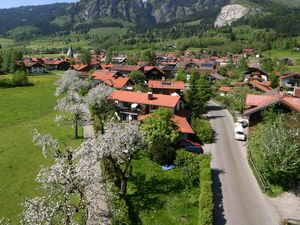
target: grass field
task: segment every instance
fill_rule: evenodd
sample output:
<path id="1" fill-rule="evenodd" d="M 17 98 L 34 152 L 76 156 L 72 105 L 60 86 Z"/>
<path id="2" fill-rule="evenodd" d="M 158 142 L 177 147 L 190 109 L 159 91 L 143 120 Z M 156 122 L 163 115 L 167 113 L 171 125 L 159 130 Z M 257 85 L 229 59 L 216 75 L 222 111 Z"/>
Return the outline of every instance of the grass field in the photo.
<path id="1" fill-rule="evenodd" d="M 53 108 L 56 102 L 56 98 L 53 94 L 55 88 L 53 83 L 57 78 L 57 76 L 45 75 L 47 76 L 31 76 L 30 80 L 36 84 L 32 87 L 28 87 L 4 89 L 0 89 L 0 181 L 0 206 L 0 218 L 3 217 L 9 218 L 13 224 L 18 224 L 21 208 L 20 203 L 27 198 L 33 197 L 39 194 L 35 180 L 41 165 L 49 163 L 49 160 L 44 159 L 39 148 L 35 147 L 32 141 L 32 133 L 35 128 L 39 129 L 41 133 L 50 133 L 63 143 L 77 144 L 81 140 L 73 140 L 73 136 L 72 129 L 62 126 L 58 127 L 54 121 L 55 115 Z"/>
<path id="2" fill-rule="evenodd" d="M 263 55 L 266 57 L 276 58 L 281 59 L 286 57 L 291 59 L 295 61 L 295 60 L 300 59 L 300 52 L 296 52 L 291 50 L 273 49 L 275 50 L 271 50 L 263 52 Z"/>
<path id="3" fill-rule="evenodd" d="M 2 47 L 3 48 L 14 46 L 15 44 L 14 40 L 10 39 L 0 38 L 0 44 Z"/>
<path id="4" fill-rule="evenodd" d="M 154 225 L 194 225 L 198 223 L 198 202 L 199 188 L 196 187 L 186 190 L 181 178 L 181 174 L 180 169 L 177 168 L 169 171 L 162 171 L 162 167 L 147 159 L 142 153 L 137 160 L 133 160 L 133 176 L 130 180 L 129 185 L 129 200 L 130 202 L 129 207 L 131 211 L 131 216 L 133 220 L 133 224 Z"/>
<path id="5" fill-rule="evenodd" d="M 102 28 L 94 28 L 89 31 L 88 34 L 89 35 L 94 36 L 92 35 L 97 35 L 99 37 L 103 37 L 111 35 L 121 35 L 126 34 L 127 30 L 126 28 L 110 27 L 106 27 Z"/>

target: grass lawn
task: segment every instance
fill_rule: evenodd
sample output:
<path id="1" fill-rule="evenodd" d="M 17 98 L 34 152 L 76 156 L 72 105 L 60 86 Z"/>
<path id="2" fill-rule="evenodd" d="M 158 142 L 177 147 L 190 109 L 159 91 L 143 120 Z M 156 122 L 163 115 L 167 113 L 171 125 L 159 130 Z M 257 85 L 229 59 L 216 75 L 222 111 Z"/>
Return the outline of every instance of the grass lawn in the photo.
<path id="1" fill-rule="evenodd" d="M 263 55 L 266 57 L 282 59 L 286 57 L 291 59 L 294 60 L 294 64 L 295 62 L 295 60 L 300 59 L 300 52 L 296 52 L 291 50 L 275 49 L 274 49 L 272 50 L 271 50 L 263 52 Z"/>
<path id="2" fill-rule="evenodd" d="M 53 83 L 57 78 L 57 76 L 46 75 L 42 76 L 30 76 L 35 85 L 31 87 L 12 88 L 6 89 L 0 89 L 0 169 L 0 205 L 0 218 L 3 217 L 9 218 L 13 224 L 18 224 L 21 208 L 20 203 L 27 198 L 37 196 L 39 193 L 35 179 L 40 168 L 40 165 L 49 163 L 49 160 L 45 160 L 42 156 L 40 149 L 34 146 L 32 142 L 32 133 L 35 128 L 39 129 L 41 133 L 50 133 L 59 140 L 64 143 L 78 144 L 80 140 L 73 140 L 73 136 L 72 129 L 62 126 L 58 127 L 54 121 L 55 115 L 53 108 L 56 102 L 56 98 L 53 94 L 55 89 Z"/>
<path id="3" fill-rule="evenodd" d="M 90 32 L 89 30 L 88 35 L 97 35 L 99 37 L 103 37 L 111 35 L 121 35 L 126 34 L 127 30 L 126 28 L 112 27 L 104 27 L 102 28 L 94 28 L 90 29 Z"/>
<path id="4" fill-rule="evenodd" d="M 198 223 L 198 205 L 199 187 L 195 187 L 185 191 L 185 187 L 181 179 L 181 174 L 180 169 L 177 168 L 169 171 L 162 171 L 162 167 L 149 160 L 142 154 L 137 159 L 133 161 L 133 175 L 129 183 L 129 208 L 131 211 L 131 217 L 133 221 L 133 224 L 156 225 L 194 225 Z"/>

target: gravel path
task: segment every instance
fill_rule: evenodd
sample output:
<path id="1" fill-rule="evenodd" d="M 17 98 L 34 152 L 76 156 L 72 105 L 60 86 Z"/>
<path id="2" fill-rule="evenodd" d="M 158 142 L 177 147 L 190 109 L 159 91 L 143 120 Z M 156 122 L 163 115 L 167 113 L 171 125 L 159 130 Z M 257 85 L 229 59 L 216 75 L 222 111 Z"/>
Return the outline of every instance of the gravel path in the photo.
<path id="1" fill-rule="evenodd" d="M 91 202 L 91 208 L 95 210 L 90 210 L 90 213 L 87 225 L 110 225 L 108 209 L 107 207 L 105 195 L 105 191 L 100 182 L 99 184 L 89 186 L 86 191 L 88 201 Z M 88 124 L 83 127 L 83 133 L 84 139 L 87 139 L 95 137 L 95 134 L 94 129 L 92 124 Z M 101 176 L 100 162 L 95 168 L 96 173 L 100 176 Z M 99 217 L 102 221 L 103 222 L 98 222 Z M 97 222 L 94 221 L 96 220 Z"/>

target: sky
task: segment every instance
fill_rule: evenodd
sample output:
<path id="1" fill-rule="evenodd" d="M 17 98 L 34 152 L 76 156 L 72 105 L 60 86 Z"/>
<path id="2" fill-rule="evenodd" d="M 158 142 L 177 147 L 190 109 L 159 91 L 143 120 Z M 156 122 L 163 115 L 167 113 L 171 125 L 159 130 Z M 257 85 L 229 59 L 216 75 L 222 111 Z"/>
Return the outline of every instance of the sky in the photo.
<path id="1" fill-rule="evenodd" d="M 37 5 L 48 4 L 60 2 L 74 2 L 77 0 L 0 0 L 0 8 L 8 8 L 21 6 L 32 5 Z"/>

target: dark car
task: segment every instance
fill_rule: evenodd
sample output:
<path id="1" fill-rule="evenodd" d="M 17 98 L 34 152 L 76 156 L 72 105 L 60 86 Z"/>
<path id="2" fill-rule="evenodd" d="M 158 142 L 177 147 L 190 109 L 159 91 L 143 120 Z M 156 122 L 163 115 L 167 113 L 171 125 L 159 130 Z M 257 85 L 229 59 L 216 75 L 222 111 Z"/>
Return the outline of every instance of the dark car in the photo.
<path id="1" fill-rule="evenodd" d="M 203 152 L 203 148 L 200 146 L 186 146 L 184 149 L 189 152 L 200 154 L 201 154 L 205 153 Z"/>
<path id="2" fill-rule="evenodd" d="M 198 146 L 202 147 L 201 146 L 199 143 L 191 141 L 192 140 L 180 140 L 177 144 L 176 146 L 179 148 L 184 148 L 190 146 Z"/>

